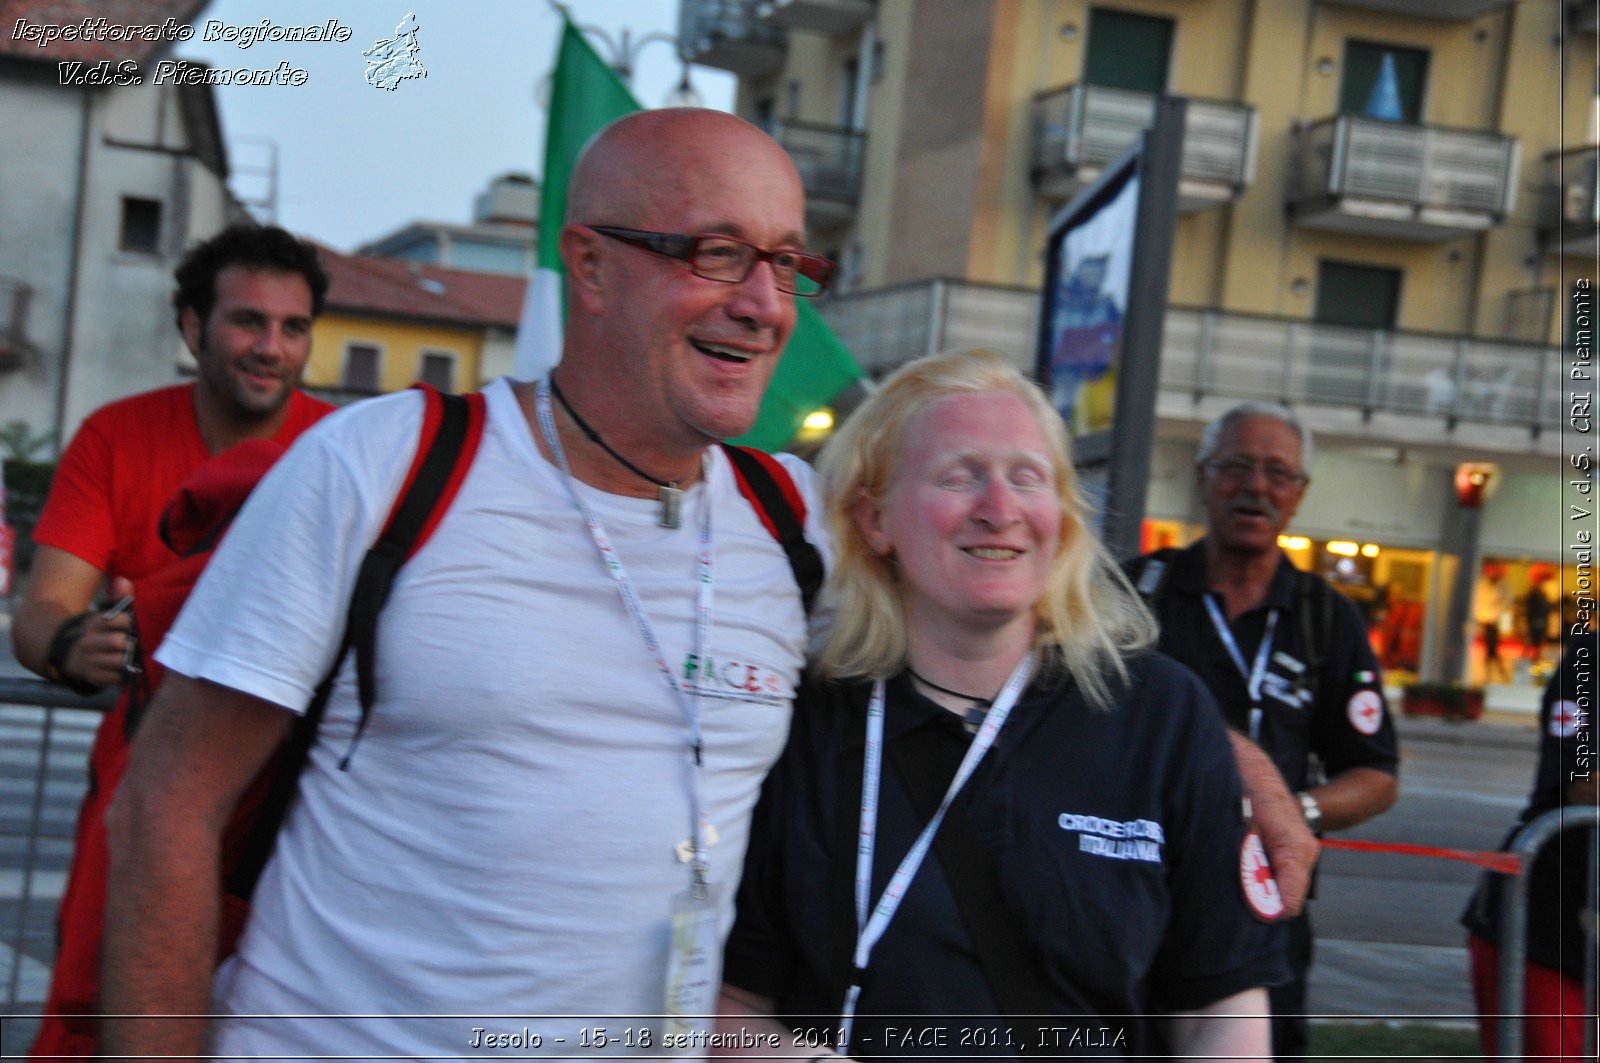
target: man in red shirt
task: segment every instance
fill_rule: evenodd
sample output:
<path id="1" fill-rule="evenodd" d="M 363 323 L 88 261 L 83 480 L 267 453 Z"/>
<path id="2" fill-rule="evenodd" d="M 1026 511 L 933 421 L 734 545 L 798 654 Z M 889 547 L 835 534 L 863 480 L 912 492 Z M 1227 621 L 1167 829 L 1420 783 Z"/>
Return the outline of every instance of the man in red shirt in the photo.
<path id="1" fill-rule="evenodd" d="M 247 439 L 268 438 L 285 445 L 332 408 L 297 389 L 309 355 L 312 320 L 321 310 L 328 283 L 313 246 L 280 229 L 247 224 L 232 226 L 191 250 L 177 268 L 174 301 L 178 326 L 199 367 L 198 381 L 141 394 L 105 406 L 86 419 L 63 455 L 35 534 L 36 550 L 31 584 L 15 615 L 12 632 L 16 657 L 23 665 L 53 681 L 85 693 L 120 682 L 132 619 L 125 610 L 113 618 L 90 606 L 107 580 L 112 601 L 131 593 L 134 582 L 175 557 L 157 535 L 160 512 L 179 484 L 209 457 Z"/>
<path id="2" fill-rule="evenodd" d="M 191 250 L 176 269 L 176 321 L 200 368 L 196 382 L 140 394 L 105 406 L 86 419 L 62 457 L 37 531 L 33 579 L 12 623 L 16 656 L 26 667 L 83 694 L 121 682 L 132 632 L 132 611 L 96 609 L 93 599 L 107 582 L 112 600 L 131 595 L 135 585 L 178 558 L 159 535 L 160 515 L 177 488 L 214 455 L 248 439 L 269 439 L 284 447 L 333 407 L 297 389 L 309 354 L 312 319 L 321 310 L 328 283 L 314 247 L 281 229 L 237 224 Z M 59 947 L 48 1003 L 32 1058 L 45 1061 L 97 1053 L 98 976 L 106 860 L 105 835 L 90 818 L 101 815 L 126 761 L 125 706 L 120 706 L 97 731 L 89 762 L 90 789 L 80 813 L 76 849 L 61 908 Z"/>

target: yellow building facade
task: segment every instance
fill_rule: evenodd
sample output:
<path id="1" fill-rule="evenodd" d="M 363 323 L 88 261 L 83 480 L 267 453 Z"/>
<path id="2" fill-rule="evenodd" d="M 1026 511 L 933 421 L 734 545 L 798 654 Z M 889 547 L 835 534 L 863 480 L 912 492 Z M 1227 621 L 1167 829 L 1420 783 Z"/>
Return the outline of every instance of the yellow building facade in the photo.
<path id="1" fill-rule="evenodd" d="M 319 251 L 330 281 L 324 308 L 313 326 L 312 355 L 305 373 L 306 386 L 333 401 L 348 401 L 425 382 L 447 392 L 468 391 L 507 371 L 526 283 L 521 276 L 456 269 L 405 260 L 358 254 L 346 255 L 324 247 Z"/>
<path id="2" fill-rule="evenodd" d="M 1188 113 L 1162 350 L 1152 473 L 1146 504 L 1147 543 L 1199 534 L 1192 459 L 1201 425 L 1241 399 L 1284 401 L 1317 435 L 1314 484 L 1294 525 L 1296 562 L 1344 577 L 1352 597 L 1393 601 L 1406 630 L 1375 633 L 1396 672 L 1470 674 L 1452 596 L 1484 564 L 1501 565 L 1518 593 L 1563 559 L 1562 468 L 1568 417 L 1565 363 L 1597 279 L 1596 123 L 1600 121 L 1594 4 L 1562 0 L 682 0 L 680 33 L 691 59 L 738 74 L 737 112 L 769 129 L 791 153 L 806 185 L 811 246 L 841 261 L 837 290 L 817 306 L 872 375 L 932 350 L 987 345 L 1033 368 L 1049 221 L 1147 128 L 1159 96 L 1185 97 Z M 1452 494 L 1458 464 L 1494 463 L 1501 490 L 1469 521 Z"/>
<path id="3" fill-rule="evenodd" d="M 330 310 L 317 319 L 313 329 L 312 355 L 304 377 L 308 388 L 345 389 L 353 377 L 370 375 L 380 393 L 401 390 L 420 380 L 449 384 L 447 391 L 469 390 L 479 382 L 483 341 L 483 330 L 447 327 L 427 322 L 391 318 L 383 319 Z M 351 364 L 364 359 L 371 359 L 371 369 Z"/>

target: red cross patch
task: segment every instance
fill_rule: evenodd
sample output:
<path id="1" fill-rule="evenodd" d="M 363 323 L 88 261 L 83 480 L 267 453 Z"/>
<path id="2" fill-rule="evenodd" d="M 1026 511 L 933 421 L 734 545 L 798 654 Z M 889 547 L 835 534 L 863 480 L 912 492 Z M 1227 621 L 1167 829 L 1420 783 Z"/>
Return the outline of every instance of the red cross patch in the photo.
<path id="1" fill-rule="evenodd" d="M 1585 717 L 1582 709 L 1573 701 L 1565 700 L 1557 703 L 1553 706 L 1548 726 L 1549 733 L 1555 737 L 1564 739 L 1572 737 L 1583 724 Z"/>
<path id="2" fill-rule="evenodd" d="M 1352 695 L 1347 705 L 1347 716 L 1352 726 L 1361 734 L 1370 736 L 1376 734 L 1380 728 L 1383 716 L 1383 703 L 1379 694 L 1371 690 L 1361 690 Z"/>
<path id="3" fill-rule="evenodd" d="M 1285 910 L 1285 904 L 1258 833 L 1252 830 L 1245 836 L 1240 853 L 1240 879 L 1246 902 L 1255 916 L 1265 922 L 1274 922 L 1282 916 Z"/>

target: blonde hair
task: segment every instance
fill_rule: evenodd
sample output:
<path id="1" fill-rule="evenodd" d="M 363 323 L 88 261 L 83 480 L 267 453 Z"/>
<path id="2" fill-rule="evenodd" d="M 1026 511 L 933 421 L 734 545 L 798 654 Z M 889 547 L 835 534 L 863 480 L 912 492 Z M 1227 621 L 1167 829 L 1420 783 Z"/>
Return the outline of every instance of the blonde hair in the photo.
<path id="1" fill-rule="evenodd" d="M 893 373 L 826 443 L 817 464 L 825 485 L 825 511 L 836 553 L 829 580 L 837 612 L 833 628 L 816 664 L 821 672 L 835 676 L 888 677 L 906 665 L 908 640 L 893 564 L 870 549 L 856 526 L 851 510 L 863 493 L 881 499 L 904 464 L 906 432 L 914 418 L 935 403 L 951 396 L 1000 392 L 1018 397 L 1032 412 L 1047 441 L 1061 513 L 1059 547 L 1036 608 L 1038 644 L 1051 650 L 1045 659 L 1075 679 L 1092 704 L 1105 707 L 1110 701 L 1109 675 L 1127 681 L 1126 655 L 1155 642 L 1157 624 L 1086 523 L 1087 505 L 1079 493 L 1063 422 L 1041 391 L 1001 356 L 989 350 L 932 355 L 906 364 Z"/>

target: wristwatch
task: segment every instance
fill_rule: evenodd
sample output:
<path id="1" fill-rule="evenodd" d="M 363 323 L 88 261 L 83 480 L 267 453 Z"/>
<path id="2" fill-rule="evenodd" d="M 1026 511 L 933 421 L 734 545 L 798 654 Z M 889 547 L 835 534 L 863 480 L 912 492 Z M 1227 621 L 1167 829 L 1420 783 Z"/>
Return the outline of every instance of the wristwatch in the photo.
<path id="1" fill-rule="evenodd" d="M 44 673 L 48 680 L 84 696 L 92 695 L 99 692 L 99 686 L 82 679 L 72 677 L 65 672 L 66 659 L 82 634 L 83 628 L 92 612 L 84 612 L 64 622 L 53 636 L 47 652 Z"/>
<path id="2" fill-rule="evenodd" d="M 1314 834 L 1321 835 L 1322 823 L 1322 811 L 1315 797 L 1306 791 L 1300 791 L 1296 795 L 1301 805 L 1304 819 L 1307 826 Z"/>

